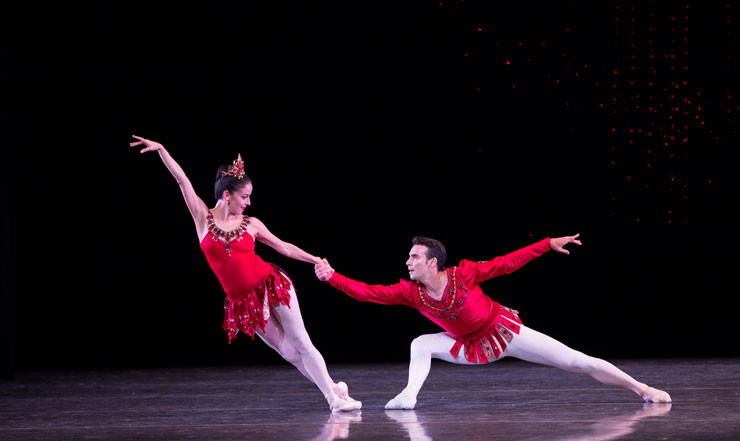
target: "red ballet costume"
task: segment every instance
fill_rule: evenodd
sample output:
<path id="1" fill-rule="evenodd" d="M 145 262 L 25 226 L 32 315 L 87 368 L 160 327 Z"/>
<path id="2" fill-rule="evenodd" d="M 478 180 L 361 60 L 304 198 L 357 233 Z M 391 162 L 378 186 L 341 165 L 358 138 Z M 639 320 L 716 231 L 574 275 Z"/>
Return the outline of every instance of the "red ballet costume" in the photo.
<path id="1" fill-rule="evenodd" d="M 336 272 L 328 279 L 331 285 L 358 300 L 389 305 L 402 304 L 415 309 L 451 334 L 457 340 L 450 350 L 451 355 L 457 357 L 461 348 L 465 347 L 465 358 L 472 363 L 484 363 L 498 359 L 515 335 L 519 333 L 521 321 L 518 316 L 518 312 L 505 307 L 494 301 L 484 294 L 479 284 L 488 279 L 513 272 L 535 258 L 540 256 L 550 250 L 550 239 L 547 238 L 529 246 L 489 261 L 477 262 L 462 260 L 458 266 L 445 269 L 449 279 L 442 298 L 438 301 L 429 297 L 423 285 L 419 282 L 402 280 L 395 285 L 369 285 L 346 277 Z"/>
<path id="2" fill-rule="evenodd" d="M 207 219 L 209 232 L 200 244 L 210 266 L 223 286 L 226 296 L 224 303 L 225 315 L 223 325 L 229 336 L 229 344 L 236 337 L 239 331 L 245 332 L 253 338 L 257 327 L 264 331 L 264 327 L 271 314 L 274 307 L 282 303 L 289 306 L 292 282 L 285 272 L 275 265 L 264 262 L 255 252 L 255 243 L 253 237 L 247 232 L 248 216 L 244 215 L 242 222 L 236 230 L 226 232 L 215 225 L 213 215 L 209 212 Z"/>

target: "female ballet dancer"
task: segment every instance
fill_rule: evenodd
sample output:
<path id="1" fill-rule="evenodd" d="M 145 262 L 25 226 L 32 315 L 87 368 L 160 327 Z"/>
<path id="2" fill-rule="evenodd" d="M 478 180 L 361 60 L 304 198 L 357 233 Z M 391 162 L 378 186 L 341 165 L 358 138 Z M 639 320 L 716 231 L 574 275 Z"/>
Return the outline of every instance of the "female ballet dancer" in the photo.
<path id="1" fill-rule="evenodd" d="M 230 343 L 241 330 L 254 338 L 255 332 L 267 344 L 293 365 L 319 388 L 327 400 L 332 411 L 353 411 L 361 408 L 361 402 L 350 398 L 345 382 L 335 383 L 328 374 L 324 358 L 313 345 L 305 328 L 292 281 L 285 272 L 275 265 L 264 262 L 255 252 L 255 242 L 259 241 L 273 248 L 286 257 L 315 264 L 321 262 L 320 258 L 312 255 L 292 244 L 280 240 L 257 218 L 244 215 L 244 210 L 251 205 L 252 181 L 245 173 L 241 156 L 230 165 L 218 168 L 215 185 L 216 206 L 211 209 L 199 198 L 183 170 L 161 144 L 138 136 L 132 136 L 136 139 L 130 146 L 143 146 L 141 153 L 156 151 L 179 185 L 188 208 L 194 220 L 200 245 L 212 269 L 220 281 L 226 293 L 224 327 L 228 334 Z"/>

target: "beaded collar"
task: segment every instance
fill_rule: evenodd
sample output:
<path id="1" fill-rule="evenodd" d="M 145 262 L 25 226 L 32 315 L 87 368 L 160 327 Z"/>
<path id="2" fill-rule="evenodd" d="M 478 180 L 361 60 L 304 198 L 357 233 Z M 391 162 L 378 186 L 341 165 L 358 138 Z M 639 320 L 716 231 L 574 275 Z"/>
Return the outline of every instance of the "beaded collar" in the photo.
<path id="1" fill-rule="evenodd" d="M 434 317 L 449 320 L 456 320 L 460 312 L 461 307 L 468 292 L 463 285 L 459 285 L 463 292 L 459 297 L 458 286 L 456 282 L 456 267 L 447 268 L 448 280 L 448 285 L 443 296 L 440 300 L 435 300 L 428 296 L 425 289 L 422 284 L 417 282 L 417 286 L 419 291 L 420 306 L 425 307 L 428 312 Z"/>
<path id="2" fill-rule="evenodd" d="M 208 230 L 210 231 L 212 239 L 223 244 L 228 255 L 231 256 L 231 244 L 234 240 L 238 241 L 242 239 L 243 235 L 247 230 L 249 222 L 248 216 L 244 215 L 241 223 L 237 229 L 228 232 L 218 227 L 215 223 L 212 213 L 208 212 L 207 218 Z"/>

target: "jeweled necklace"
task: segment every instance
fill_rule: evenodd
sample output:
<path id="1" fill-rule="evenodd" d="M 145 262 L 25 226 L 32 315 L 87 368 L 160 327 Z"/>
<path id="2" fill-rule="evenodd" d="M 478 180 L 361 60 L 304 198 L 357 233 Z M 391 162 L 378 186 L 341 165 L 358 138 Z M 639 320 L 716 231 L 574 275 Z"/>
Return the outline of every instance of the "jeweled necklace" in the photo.
<path id="1" fill-rule="evenodd" d="M 212 213 L 209 213 L 207 217 L 209 230 L 212 234 L 212 239 L 223 244 L 228 255 L 231 256 L 231 243 L 235 240 L 241 240 L 243 235 L 247 230 L 247 226 L 249 222 L 248 216 L 244 215 L 241 223 L 237 229 L 227 232 L 218 227 L 215 223 Z"/>

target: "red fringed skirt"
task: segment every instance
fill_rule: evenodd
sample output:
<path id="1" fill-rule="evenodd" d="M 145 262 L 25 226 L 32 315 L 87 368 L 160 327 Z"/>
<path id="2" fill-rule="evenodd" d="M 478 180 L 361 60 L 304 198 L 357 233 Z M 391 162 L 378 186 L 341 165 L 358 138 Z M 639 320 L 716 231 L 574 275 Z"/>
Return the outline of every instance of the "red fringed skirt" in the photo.
<path id="1" fill-rule="evenodd" d="M 458 356 L 460 349 L 464 347 L 464 354 L 467 360 L 472 363 L 486 363 L 497 360 L 508 345 L 519 332 L 522 322 L 518 315 L 517 311 L 501 305 L 497 314 L 491 326 L 483 333 L 466 340 L 458 340 L 453 346 L 450 352 L 454 357 Z"/>
<path id="2" fill-rule="evenodd" d="M 268 264 L 272 269 L 265 280 L 252 290 L 234 302 L 227 297 L 224 302 L 224 309 L 225 313 L 223 325 L 223 329 L 228 332 L 229 343 L 236 338 L 239 331 L 244 332 L 254 339 L 254 334 L 259 327 L 264 333 L 264 326 L 272 313 L 275 306 L 282 304 L 290 306 L 290 293 L 293 283 L 286 273 L 276 265 Z"/>

